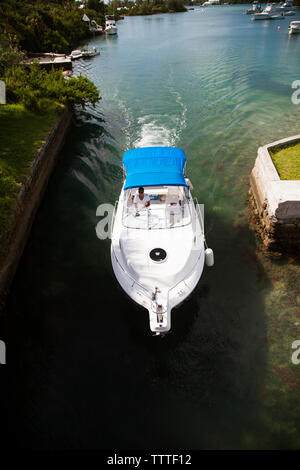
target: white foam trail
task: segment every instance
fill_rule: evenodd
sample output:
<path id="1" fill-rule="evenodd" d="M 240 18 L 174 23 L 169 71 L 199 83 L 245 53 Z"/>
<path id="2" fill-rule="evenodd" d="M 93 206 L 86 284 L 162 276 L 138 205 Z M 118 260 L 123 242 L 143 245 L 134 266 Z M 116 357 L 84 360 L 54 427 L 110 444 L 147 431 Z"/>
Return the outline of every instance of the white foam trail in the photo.
<path id="1" fill-rule="evenodd" d="M 133 143 L 134 147 L 162 146 L 174 146 L 174 138 L 172 135 L 171 130 L 161 125 L 158 125 L 155 121 L 151 121 L 153 122 L 143 123 L 140 132 L 140 137 Z M 143 117 L 140 121 L 144 119 Z"/>

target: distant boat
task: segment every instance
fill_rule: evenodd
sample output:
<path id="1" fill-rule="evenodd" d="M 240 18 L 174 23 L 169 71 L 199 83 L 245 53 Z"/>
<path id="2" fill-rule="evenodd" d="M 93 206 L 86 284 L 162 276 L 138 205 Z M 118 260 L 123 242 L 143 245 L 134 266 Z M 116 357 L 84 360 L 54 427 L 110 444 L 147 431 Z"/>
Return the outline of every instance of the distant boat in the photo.
<path id="1" fill-rule="evenodd" d="M 246 14 L 251 14 L 258 13 L 262 12 L 263 8 L 262 10 L 261 4 L 257 1 L 254 1 L 252 4 L 252 8 L 251 8 L 247 10 L 246 9 Z"/>
<path id="2" fill-rule="evenodd" d="M 284 19 L 284 12 L 279 12 L 279 10 L 276 3 L 272 3 L 267 5 L 265 9 L 260 13 L 254 13 L 252 17 L 252 20 L 275 20 Z"/>
<path id="3" fill-rule="evenodd" d="M 100 54 L 100 51 L 94 47 L 90 48 L 85 48 L 71 51 L 70 57 L 74 60 L 84 58 L 88 58 L 96 56 Z"/>
<path id="4" fill-rule="evenodd" d="M 299 34 L 300 32 L 300 21 L 292 21 L 289 26 L 289 34 Z"/>
<path id="5" fill-rule="evenodd" d="M 79 59 L 83 57 L 82 51 L 78 49 L 79 50 L 73 50 L 70 55 L 71 59 L 74 60 Z"/>
<path id="6" fill-rule="evenodd" d="M 100 51 L 94 47 L 86 49 L 85 48 L 81 50 L 83 58 L 88 58 L 93 57 L 99 55 L 100 55 Z"/>
<path id="7" fill-rule="evenodd" d="M 113 15 L 106 15 L 105 20 L 106 18 L 105 27 L 105 32 L 110 35 L 114 35 L 117 34 L 117 28 L 115 19 Z"/>
<path id="8" fill-rule="evenodd" d="M 294 10 L 293 3 L 292 1 L 287 1 L 283 3 L 278 6 L 278 10 L 286 12 L 292 11 Z"/>
<path id="9" fill-rule="evenodd" d="M 201 5 L 205 7 L 206 6 L 220 5 L 220 1 L 218 0 L 210 0 L 206 1 Z"/>

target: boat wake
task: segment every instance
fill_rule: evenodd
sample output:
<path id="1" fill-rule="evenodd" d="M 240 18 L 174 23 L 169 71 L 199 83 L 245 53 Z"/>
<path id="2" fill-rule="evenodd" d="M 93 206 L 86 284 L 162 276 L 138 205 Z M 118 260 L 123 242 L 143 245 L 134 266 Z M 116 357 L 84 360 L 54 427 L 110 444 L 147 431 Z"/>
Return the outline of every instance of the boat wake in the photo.
<path id="1" fill-rule="evenodd" d="M 187 109 L 186 105 L 182 102 L 180 94 L 173 90 L 171 91 L 174 98 L 174 111 L 169 114 L 160 115 L 152 114 L 138 118 L 137 123 L 139 137 L 132 142 L 134 147 L 161 146 L 176 146 L 180 140 L 182 132 L 186 126 L 186 119 Z"/>
<path id="2" fill-rule="evenodd" d="M 133 143 L 133 147 L 137 147 L 166 146 L 171 146 L 175 145 L 175 135 L 172 134 L 172 131 L 163 125 L 159 124 L 157 120 L 152 120 L 150 116 L 146 116 L 138 119 L 138 123 L 141 127 L 139 137 Z"/>
<path id="3" fill-rule="evenodd" d="M 180 93 L 174 86 L 172 82 L 172 76 L 170 76 L 168 81 L 172 83 L 166 83 L 164 91 L 161 97 L 154 102 L 146 97 L 143 98 L 143 108 L 135 109 L 135 107 L 128 106 L 123 99 L 118 96 L 118 91 L 117 89 L 115 99 L 118 103 L 118 109 L 121 109 L 124 120 L 123 132 L 126 137 L 126 147 L 129 148 L 135 147 L 136 148 L 152 146 L 177 146 L 181 138 L 182 133 L 186 127 L 187 107 Z"/>

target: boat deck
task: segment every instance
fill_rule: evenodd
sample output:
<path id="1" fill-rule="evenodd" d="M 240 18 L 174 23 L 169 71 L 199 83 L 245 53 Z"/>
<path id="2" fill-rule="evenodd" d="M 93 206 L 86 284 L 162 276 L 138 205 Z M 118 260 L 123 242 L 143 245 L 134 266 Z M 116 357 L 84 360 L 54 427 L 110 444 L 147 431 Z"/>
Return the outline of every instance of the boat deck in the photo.
<path id="1" fill-rule="evenodd" d="M 168 205 L 161 203 L 152 202 L 151 207 L 140 211 L 137 217 L 135 207 L 132 205 L 125 210 L 123 216 L 123 223 L 127 228 L 146 229 L 162 229 L 180 227 L 189 224 L 191 220 L 190 211 L 188 205 Z"/>

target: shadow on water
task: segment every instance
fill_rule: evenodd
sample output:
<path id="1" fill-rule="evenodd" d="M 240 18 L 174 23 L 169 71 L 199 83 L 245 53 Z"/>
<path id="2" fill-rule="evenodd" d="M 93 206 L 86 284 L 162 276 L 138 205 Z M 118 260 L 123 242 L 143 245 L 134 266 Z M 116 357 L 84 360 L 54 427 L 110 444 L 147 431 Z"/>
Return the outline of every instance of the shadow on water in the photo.
<path id="1" fill-rule="evenodd" d="M 109 241 L 99 241 L 95 233 L 97 204 L 105 199 L 110 203 L 119 192 L 121 176 L 116 147 L 110 152 L 100 144 L 103 126 L 89 121 L 72 131 L 63 150 L 61 159 L 47 189 L 11 290 L 5 320 L 8 339 L 9 361 L 11 371 L 8 437 L 15 447 L 39 448 L 241 448 L 246 433 L 259 431 L 259 390 L 264 376 L 266 347 L 263 304 L 257 284 L 267 282 L 251 254 L 254 249 L 252 235 L 247 228 L 237 231 L 220 217 L 208 213 L 207 218 L 214 218 L 214 229 L 210 235 L 210 244 L 215 249 L 216 266 L 205 270 L 202 279 L 191 297 L 173 312 L 173 330 L 166 338 L 151 337 L 149 329 L 147 312 L 129 299 L 116 282 L 111 266 Z M 88 153 L 93 172 L 80 162 Z M 99 143 L 93 149 L 93 138 Z M 81 171 L 86 180 L 77 176 Z"/>

